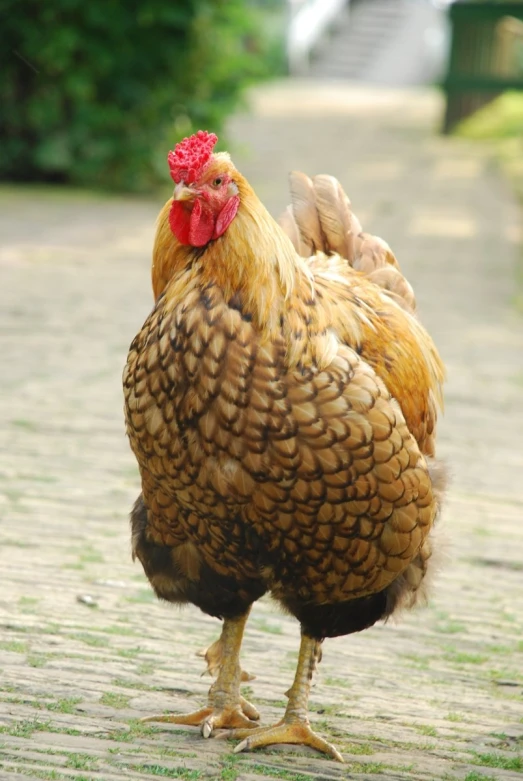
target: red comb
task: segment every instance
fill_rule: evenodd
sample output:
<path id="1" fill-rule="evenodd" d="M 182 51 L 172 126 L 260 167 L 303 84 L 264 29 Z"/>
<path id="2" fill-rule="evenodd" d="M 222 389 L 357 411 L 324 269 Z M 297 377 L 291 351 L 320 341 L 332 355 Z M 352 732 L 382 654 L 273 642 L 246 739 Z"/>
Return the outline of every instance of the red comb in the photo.
<path id="1" fill-rule="evenodd" d="M 176 145 L 173 151 L 169 151 L 168 158 L 168 162 L 172 179 L 177 183 L 183 181 L 187 184 L 193 183 L 201 174 L 203 170 L 208 163 L 215 145 L 218 139 L 215 134 L 200 130 L 195 134 L 184 139 Z"/>

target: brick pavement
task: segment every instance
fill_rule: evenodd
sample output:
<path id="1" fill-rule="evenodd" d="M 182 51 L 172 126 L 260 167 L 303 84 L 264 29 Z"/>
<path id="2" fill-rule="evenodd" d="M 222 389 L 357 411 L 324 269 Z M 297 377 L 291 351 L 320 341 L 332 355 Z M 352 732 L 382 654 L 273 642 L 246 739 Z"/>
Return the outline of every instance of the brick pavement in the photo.
<path id="1" fill-rule="evenodd" d="M 523 527 L 521 520 L 523 505 L 523 333 L 521 317 L 511 308 L 518 214 L 506 186 L 495 172 L 486 149 L 432 134 L 442 112 L 436 93 L 388 92 L 302 82 L 271 85 L 254 93 L 252 114 L 236 116 L 229 125 L 233 158 L 274 213 L 287 202 L 286 170 L 335 173 L 346 187 L 365 228 L 388 239 L 415 288 L 422 316 L 441 350 L 449 370 L 446 413 L 441 425 L 440 451 L 450 464 L 453 479 L 443 516 L 453 542 L 430 606 L 395 624 L 376 627 L 360 635 L 327 641 L 311 703 L 313 724 L 343 750 L 347 763 L 344 767 L 304 750 L 294 754 L 285 749 L 233 756 L 231 743 L 203 740 L 190 728 L 138 724 L 138 717 L 166 709 L 182 712 L 204 701 L 210 679 L 200 677 L 202 662 L 192 653 L 215 638 L 219 624 L 192 608 L 179 611 L 154 600 L 139 566 L 130 563 L 127 514 L 138 489 L 137 472 L 123 433 L 120 375 L 129 342 L 150 309 L 149 258 L 158 201 L 33 189 L 1 188 L 0 315 L 2 370 L 0 449 L 0 779 L 31 778 L 87 781 L 161 777 L 231 781 L 329 779 L 517 779 L 523 769 Z M 298 647 L 298 625 L 265 600 L 256 605 L 244 639 L 244 667 L 257 675 L 250 694 L 267 724 L 281 715 Z"/>

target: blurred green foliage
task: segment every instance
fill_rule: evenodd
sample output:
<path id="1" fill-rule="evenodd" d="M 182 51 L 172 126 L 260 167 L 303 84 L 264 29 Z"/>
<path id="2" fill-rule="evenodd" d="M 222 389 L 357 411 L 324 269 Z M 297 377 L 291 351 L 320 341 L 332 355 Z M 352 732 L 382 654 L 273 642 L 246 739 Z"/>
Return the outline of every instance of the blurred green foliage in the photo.
<path id="1" fill-rule="evenodd" d="M 167 177 L 166 154 L 177 140 L 199 128 L 220 131 L 225 118 L 236 106 L 245 85 L 283 69 L 282 42 L 265 34 L 264 10 L 244 0 L 151 0 L 125 3 L 120 0 L 2 0 L 0 71 L 0 178 L 21 181 L 58 181 L 106 188 L 139 191 L 149 190 Z"/>
<path id="2" fill-rule="evenodd" d="M 503 171 L 513 185 L 517 196 L 523 202 L 523 93 L 519 92 L 509 91 L 501 95 L 461 123 L 456 130 L 456 134 L 465 138 L 489 143 L 501 165 Z"/>

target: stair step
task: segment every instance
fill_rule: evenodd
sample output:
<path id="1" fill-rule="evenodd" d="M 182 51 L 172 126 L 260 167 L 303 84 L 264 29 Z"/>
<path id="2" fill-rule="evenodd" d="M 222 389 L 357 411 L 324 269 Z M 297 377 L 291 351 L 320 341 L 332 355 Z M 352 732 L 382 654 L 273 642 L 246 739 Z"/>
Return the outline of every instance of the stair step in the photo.
<path id="1" fill-rule="evenodd" d="M 406 12 L 403 0 L 366 0 L 362 2 L 355 2 L 350 6 L 348 17 L 344 17 L 342 23 L 323 44 L 312 60 L 309 75 L 353 78 L 365 71 L 372 62 L 372 58 L 395 29 L 403 22 Z"/>

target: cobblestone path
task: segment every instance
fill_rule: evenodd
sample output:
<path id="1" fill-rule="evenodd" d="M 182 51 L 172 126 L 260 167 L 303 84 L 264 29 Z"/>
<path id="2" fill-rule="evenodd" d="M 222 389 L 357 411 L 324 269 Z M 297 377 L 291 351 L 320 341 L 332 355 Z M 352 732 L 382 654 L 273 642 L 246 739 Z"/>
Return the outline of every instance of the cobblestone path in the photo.
<path id="1" fill-rule="evenodd" d="M 313 726 L 336 743 L 347 759 L 344 767 L 307 751 L 274 750 L 235 756 L 229 742 L 201 739 L 196 729 L 138 723 L 139 717 L 167 709 L 183 712 L 203 702 L 210 682 L 194 652 L 216 638 L 219 623 L 190 608 L 181 612 L 155 600 L 139 567 L 130 561 L 127 515 L 138 490 L 138 474 L 124 435 L 120 376 L 128 345 L 150 309 L 149 259 L 158 202 L 41 190 L 0 190 L 0 349 L 2 357 L 0 451 L 0 778 L 4 781 L 26 778 L 110 781 L 159 777 L 229 781 L 371 779 L 465 780 L 521 778 L 523 759 L 523 327 L 512 305 L 518 213 L 486 150 L 434 134 L 442 110 L 435 93 L 370 91 L 305 81 L 272 85 L 253 93 L 253 113 L 238 116 L 229 124 L 234 159 L 275 214 L 287 203 L 286 171 L 293 168 L 338 175 L 365 227 L 389 240 L 416 291 L 421 313 L 448 365 L 447 408 L 441 426 L 440 451 L 450 465 L 452 480 L 443 520 L 452 542 L 430 606 L 393 625 L 379 626 L 359 635 L 327 641 L 311 703 Z M 244 667 L 257 675 L 249 694 L 267 724 L 281 716 L 298 649 L 298 625 L 265 600 L 255 606 L 244 643 Z"/>

